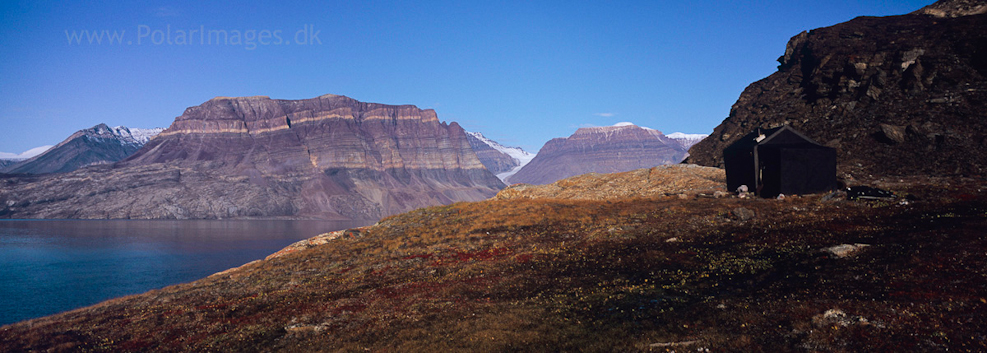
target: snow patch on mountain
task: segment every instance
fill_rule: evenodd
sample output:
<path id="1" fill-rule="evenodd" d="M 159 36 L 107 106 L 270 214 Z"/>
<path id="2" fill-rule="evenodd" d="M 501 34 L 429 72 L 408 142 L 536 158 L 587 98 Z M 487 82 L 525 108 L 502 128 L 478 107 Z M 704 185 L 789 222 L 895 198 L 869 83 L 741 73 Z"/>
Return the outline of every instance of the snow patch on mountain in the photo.
<path id="1" fill-rule="evenodd" d="M 110 127 L 104 124 L 100 124 L 90 129 L 80 131 L 91 138 L 100 139 L 106 138 L 119 140 L 121 143 L 130 144 L 141 146 L 145 144 L 158 134 L 164 130 L 163 128 L 153 128 L 149 129 L 135 128 L 130 128 L 123 126 Z"/>
<path id="2" fill-rule="evenodd" d="M 578 129 L 575 134 L 577 135 L 592 134 L 602 134 L 607 141 L 611 140 L 615 133 L 628 129 L 639 128 L 644 130 L 661 139 L 662 133 L 657 130 L 639 126 L 631 122 L 620 122 L 610 126 L 591 126 Z"/>
<path id="3" fill-rule="evenodd" d="M 535 156 L 535 154 L 530 153 L 518 147 L 505 146 L 497 142 L 487 138 L 478 132 L 472 132 L 466 131 L 466 133 L 494 149 L 509 156 L 519 164 L 509 171 L 497 174 L 496 176 L 503 181 L 513 175 L 532 160 Z"/>
<path id="4" fill-rule="evenodd" d="M 621 122 L 614 125 L 612 126 L 617 127 L 635 126 L 646 130 L 652 131 L 656 131 L 660 133 L 660 131 L 656 129 L 651 128 L 637 125 L 631 122 Z"/>
<path id="5" fill-rule="evenodd" d="M 707 134 L 689 134 L 680 132 L 676 132 L 665 136 L 670 138 L 679 142 L 684 148 L 688 149 L 708 136 Z"/>
<path id="6" fill-rule="evenodd" d="M 604 133 L 607 139 L 611 138 L 612 133 L 628 127 L 637 127 L 646 130 L 660 139 L 664 137 L 674 140 L 687 149 L 709 135 L 705 134 L 692 134 L 677 132 L 666 135 L 662 134 L 660 130 L 637 125 L 631 122 L 619 122 L 611 126 L 596 127 L 592 126 L 586 128 L 585 132 L 595 132 Z"/>
<path id="7" fill-rule="evenodd" d="M 708 136 L 709 135 L 703 134 L 688 134 L 680 132 L 676 132 L 668 135 L 667 136 L 674 139 L 702 139 Z"/>
<path id="8" fill-rule="evenodd" d="M 153 128 L 149 129 L 137 128 L 128 128 L 121 126 L 119 126 L 114 129 L 125 129 L 129 130 L 130 135 L 129 139 L 139 144 L 144 145 L 164 130 L 164 128 Z"/>

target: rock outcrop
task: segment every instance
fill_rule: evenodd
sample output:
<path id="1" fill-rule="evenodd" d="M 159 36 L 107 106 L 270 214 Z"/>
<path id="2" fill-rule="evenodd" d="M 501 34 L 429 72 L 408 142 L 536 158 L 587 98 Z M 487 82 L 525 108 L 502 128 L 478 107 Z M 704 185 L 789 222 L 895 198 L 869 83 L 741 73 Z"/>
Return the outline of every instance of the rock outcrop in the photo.
<path id="1" fill-rule="evenodd" d="M 19 161 L 0 170 L 0 172 L 14 174 L 31 174 L 64 173 L 72 171 L 82 167 L 100 164 L 110 164 L 124 159 L 137 151 L 152 138 L 164 129 L 159 128 L 151 129 L 132 129 L 122 126 L 110 127 L 105 124 L 100 124 L 90 128 L 78 131 L 57 145 L 38 155 L 23 161 Z"/>
<path id="2" fill-rule="evenodd" d="M 884 175 L 983 175 L 987 170 L 987 19 L 983 11 L 985 1 L 958 1 L 939 1 L 913 14 L 887 17 L 860 17 L 845 23 L 801 33 L 789 40 L 777 72 L 748 86 L 731 110 L 730 114 L 709 137 L 691 148 L 687 162 L 710 166 L 722 166 L 722 150 L 757 127 L 769 128 L 789 124 L 811 138 L 838 150 L 838 170 L 843 177 L 867 178 Z"/>
<path id="3" fill-rule="evenodd" d="M 327 95 L 306 100 L 276 100 L 265 97 L 216 98 L 186 110 L 172 125 L 130 157 L 112 166 L 82 169 L 62 176 L 30 179 L 7 178 L 0 190 L 0 217 L 43 218 L 224 218 L 267 217 L 371 220 L 425 206 L 486 199 L 505 186 L 479 162 L 459 124 L 439 122 L 434 111 L 407 105 L 399 106 L 360 102 L 343 96 Z"/>
<path id="4" fill-rule="evenodd" d="M 632 124 L 623 123 L 614 126 L 581 128 L 568 138 L 555 138 L 546 143 L 532 161 L 506 180 L 510 183 L 547 184 L 569 177 L 587 173 L 615 173 L 681 162 L 687 152 L 679 142 L 670 139 L 657 130 L 642 128 Z"/>
<path id="5" fill-rule="evenodd" d="M 952 18 L 964 16 L 984 14 L 987 13 L 987 3 L 981 0 L 951 0 L 947 1 L 939 1 L 912 13 L 928 15 L 940 18 Z"/>

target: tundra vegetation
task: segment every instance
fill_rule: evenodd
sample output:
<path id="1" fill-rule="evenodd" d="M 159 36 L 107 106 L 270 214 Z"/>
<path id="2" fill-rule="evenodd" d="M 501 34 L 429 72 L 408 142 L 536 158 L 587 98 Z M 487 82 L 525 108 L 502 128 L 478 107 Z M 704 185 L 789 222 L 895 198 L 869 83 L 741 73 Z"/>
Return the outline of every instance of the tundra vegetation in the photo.
<path id="1" fill-rule="evenodd" d="M 884 201 L 855 201 L 823 195 L 791 196 L 783 200 L 692 195 L 590 200 L 535 198 L 496 199 L 420 209 L 384 219 L 375 226 L 339 232 L 323 244 L 295 249 L 196 281 L 0 328 L 0 351 L 268 351 L 668 351 L 672 350 L 755 351 L 981 351 L 987 349 L 987 237 L 987 203 L 980 180 L 914 178 L 880 184 L 903 197 Z"/>

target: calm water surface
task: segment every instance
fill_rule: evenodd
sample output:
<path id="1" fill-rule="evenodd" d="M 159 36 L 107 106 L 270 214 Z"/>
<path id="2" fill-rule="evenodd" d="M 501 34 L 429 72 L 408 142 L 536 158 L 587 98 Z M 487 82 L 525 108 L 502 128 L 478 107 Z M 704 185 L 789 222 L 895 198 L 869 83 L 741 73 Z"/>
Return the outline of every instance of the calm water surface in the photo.
<path id="1" fill-rule="evenodd" d="M 330 231 L 365 225 L 352 222 L 259 220 L 243 221 L 100 220 L 0 220 L 0 325 L 52 314 L 97 303 L 104 300 L 199 279 L 220 271 L 262 258 L 296 241 Z"/>

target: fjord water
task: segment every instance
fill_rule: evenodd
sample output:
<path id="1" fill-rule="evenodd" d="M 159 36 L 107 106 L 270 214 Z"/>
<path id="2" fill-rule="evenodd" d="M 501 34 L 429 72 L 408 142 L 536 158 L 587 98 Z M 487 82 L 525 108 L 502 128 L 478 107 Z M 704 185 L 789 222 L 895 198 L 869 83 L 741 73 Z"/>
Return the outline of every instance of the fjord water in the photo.
<path id="1" fill-rule="evenodd" d="M 104 300 L 194 280 L 265 257 L 296 241 L 331 231 L 366 225 L 367 222 L 264 220 L 229 221 L 223 220 L 4 220 L 0 222 L 0 325 L 57 313 L 97 303 Z"/>

